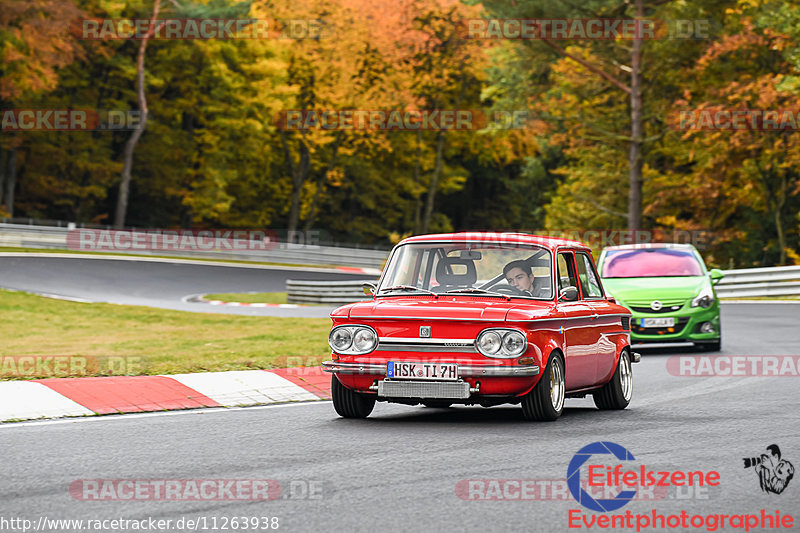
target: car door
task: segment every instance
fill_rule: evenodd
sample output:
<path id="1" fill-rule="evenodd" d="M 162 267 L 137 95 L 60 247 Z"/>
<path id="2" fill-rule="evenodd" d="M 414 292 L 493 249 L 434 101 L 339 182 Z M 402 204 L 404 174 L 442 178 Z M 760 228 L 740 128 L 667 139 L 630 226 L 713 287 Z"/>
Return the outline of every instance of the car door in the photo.
<path id="1" fill-rule="evenodd" d="M 613 341 L 612 335 L 620 333 L 621 327 L 620 317 L 606 299 L 592 259 L 588 252 L 579 251 L 575 254 L 578 277 L 580 283 L 582 297 L 591 310 L 592 324 L 596 338 L 596 342 L 594 346 L 596 375 L 593 383 L 598 383 L 607 381 L 614 369 L 616 354 L 616 345 Z"/>
<path id="2" fill-rule="evenodd" d="M 570 286 L 575 287 L 578 292 L 578 299 L 573 301 L 564 301 L 559 296 L 558 310 L 564 313 L 563 327 L 566 374 L 565 378 L 567 391 L 588 387 L 595 383 L 596 377 L 596 366 L 594 349 L 597 339 L 597 335 L 593 330 L 591 316 L 593 311 L 585 301 L 580 299 L 579 284 L 576 273 L 574 255 L 571 251 L 560 251 L 557 256 L 557 283 L 559 292 L 564 288 Z"/>

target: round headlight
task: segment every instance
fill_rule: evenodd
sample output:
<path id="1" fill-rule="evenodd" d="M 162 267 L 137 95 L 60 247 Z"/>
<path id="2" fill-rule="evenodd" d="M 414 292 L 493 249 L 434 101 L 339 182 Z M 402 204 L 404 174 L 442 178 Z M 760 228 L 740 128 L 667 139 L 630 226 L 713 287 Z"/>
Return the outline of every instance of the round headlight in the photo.
<path id="1" fill-rule="evenodd" d="M 372 330 L 364 328 L 359 328 L 353 337 L 353 348 L 360 352 L 368 352 L 373 350 L 376 344 L 376 338 L 375 334 Z"/>
<path id="2" fill-rule="evenodd" d="M 340 351 L 348 349 L 352 345 L 353 337 L 351 331 L 346 328 L 337 328 L 331 332 L 329 339 L 331 347 L 335 350 L 339 350 Z"/>
<path id="3" fill-rule="evenodd" d="M 525 339 L 523 335 L 516 331 L 510 331 L 503 337 L 503 346 L 504 350 L 508 355 L 513 356 L 519 355 L 524 351 L 525 345 Z"/>
<path id="4" fill-rule="evenodd" d="M 482 334 L 478 341 L 478 347 L 481 352 L 485 354 L 495 354 L 500 350 L 502 343 L 500 335 L 494 331 L 490 331 Z"/>

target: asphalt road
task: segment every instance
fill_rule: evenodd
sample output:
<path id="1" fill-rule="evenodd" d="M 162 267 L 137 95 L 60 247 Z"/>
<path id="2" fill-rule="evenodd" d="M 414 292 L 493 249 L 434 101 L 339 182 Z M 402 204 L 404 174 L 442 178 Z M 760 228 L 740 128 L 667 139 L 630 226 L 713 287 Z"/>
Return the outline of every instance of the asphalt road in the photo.
<path id="1" fill-rule="evenodd" d="M 701 353 L 645 351 L 642 363 L 634 366 L 634 398 L 627 411 L 599 413 L 588 400 L 568 400 L 564 416 L 554 423 L 525 423 L 518 407 L 432 409 L 379 404 L 369 419 L 356 421 L 337 418 L 329 402 L 285 406 L 106 417 L 78 421 L 0 425 L 0 446 L 6 451 L 0 478 L 1 518 L 146 519 L 206 518 L 208 526 L 213 517 L 279 517 L 280 531 L 501 531 L 552 532 L 568 530 L 569 511 L 580 512 L 588 519 L 602 515 L 585 509 L 570 497 L 545 500 L 507 501 L 468 501 L 455 491 L 463 480 L 564 480 L 570 459 L 583 446 L 602 439 L 625 446 L 647 470 L 718 471 L 721 485 L 694 490 L 669 488 L 662 499 L 634 501 L 614 513 L 704 514 L 785 513 L 800 515 L 800 479 L 795 478 L 781 495 L 763 493 L 753 469 L 743 469 L 742 457 L 759 457 L 769 444 L 779 444 L 784 458 L 800 468 L 799 377 L 681 377 L 668 374 L 666 363 L 674 354 L 700 358 Z M 70 496 L 69 484 L 84 479 L 276 479 L 289 497 L 267 502 L 80 501 Z M 798 355 L 800 304 L 723 305 L 724 355 Z M 318 498 L 306 498 L 308 486 Z M 730 526 L 717 530 L 744 531 Z M 486 494 L 479 488 L 472 496 Z"/>
<path id="2" fill-rule="evenodd" d="M 189 297 L 200 294 L 238 292 L 284 292 L 286 279 L 326 280 L 369 279 L 373 277 L 362 274 L 346 274 L 334 270 L 254 266 L 216 266 L 199 263 L 176 263 L 139 260 L 123 260 L 16 256 L 0 257 L 0 287 L 4 288 L 97 302 L 148 306 L 169 309 L 199 312 L 228 313 L 247 315 L 312 317 L 328 317 L 332 307 L 312 306 L 297 308 L 263 308 L 214 306 L 185 300 Z"/>

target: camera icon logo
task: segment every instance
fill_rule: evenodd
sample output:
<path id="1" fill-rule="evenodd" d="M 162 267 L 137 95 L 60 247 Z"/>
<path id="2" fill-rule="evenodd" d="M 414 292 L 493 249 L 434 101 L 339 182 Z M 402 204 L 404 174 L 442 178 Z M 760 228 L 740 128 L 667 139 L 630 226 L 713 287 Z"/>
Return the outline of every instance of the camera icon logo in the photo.
<path id="1" fill-rule="evenodd" d="M 773 444 L 766 447 L 767 452 L 758 457 L 751 457 L 743 458 L 744 468 L 748 469 L 752 468 L 758 476 L 761 490 L 766 493 L 781 494 L 786 488 L 793 477 L 794 473 L 794 467 L 790 462 L 782 458 L 780 449 L 777 444 Z"/>

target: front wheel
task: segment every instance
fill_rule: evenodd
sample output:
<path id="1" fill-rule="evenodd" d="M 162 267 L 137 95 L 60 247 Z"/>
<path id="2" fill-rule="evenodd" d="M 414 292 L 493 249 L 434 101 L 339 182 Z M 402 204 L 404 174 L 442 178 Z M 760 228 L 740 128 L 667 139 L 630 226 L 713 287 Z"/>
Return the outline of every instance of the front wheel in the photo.
<path id="1" fill-rule="evenodd" d="M 708 352 L 713 352 L 721 350 L 721 339 L 715 341 L 709 342 L 700 343 L 699 346 L 701 351 Z"/>
<path id="2" fill-rule="evenodd" d="M 565 396 L 565 373 L 563 360 L 559 354 L 555 353 L 551 355 L 543 376 L 532 390 L 523 397 L 521 404 L 525 419 L 535 421 L 553 421 L 560 417 L 563 411 Z"/>
<path id="3" fill-rule="evenodd" d="M 356 392 L 344 387 L 339 381 L 335 374 L 332 378 L 332 397 L 335 410 L 339 415 L 345 418 L 366 418 L 372 411 L 375 405 L 376 399 Z"/>
<path id="4" fill-rule="evenodd" d="M 632 378 L 631 361 L 629 351 L 626 349 L 621 353 L 617 368 L 611 380 L 604 386 L 593 394 L 594 403 L 600 410 L 617 410 L 624 409 L 629 405 L 632 395 Z"/>

